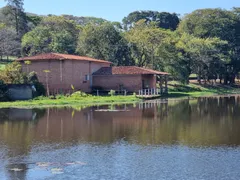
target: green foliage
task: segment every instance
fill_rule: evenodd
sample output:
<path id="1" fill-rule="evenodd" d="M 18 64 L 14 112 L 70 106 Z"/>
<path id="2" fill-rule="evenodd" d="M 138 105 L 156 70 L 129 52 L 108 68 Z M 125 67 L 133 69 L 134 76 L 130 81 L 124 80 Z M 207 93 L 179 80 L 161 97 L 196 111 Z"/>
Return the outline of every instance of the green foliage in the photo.
<path id="1" fill-rule="evenodd" d="M 115 90 L 110 90 L 110 93 L 109 91 L 108 95 L 113 96 L 116 94 Z"/>
<path id="2" fill-rule="evenodd" d="M 45 52 L 52 52 L 65 53 L 74 54 L 76 49 L 77 43 L 78 32 L 79 32 L 77 25 L 72 21 L 66 19 L 63 17 L 51 16 L 49 17 L 44 18 L 41 22 L 36 28 L 24 35 L 22 39 L 22 51 L 24 55 L 32 55 Z"/>
<path id="3" fill-rule="evenodd" d="M 131 55 L 134 60 L 136 65 L 143 67 L 144 66 L 150 66 L 150 68 L 159 69 L 161 68 L 161 63 L 160 65 L 158 50 L 161 45 L 164 41 L 164 38 L 168 36 L 171 32 L 169 31 L 160 29 L 153 24 L 147 25 L 145 24 L 144 20 L 140 20 L 135 27 L 130 30 L 129 31 L 124 33 L 124 36 L 131 45 Z"/>
<path id="4" fill-rule="evenodd" d="M 104 23 L 98 26 L 93 25 L 89 25 L 87 26 L 82 29 L 79 36 L 77 52 L 81 55 L 84 55 L 100 59 L 104 59 L 112 62 L 116 65 L 129 65 L 133 64 L 132 60 L 129 55 L 130 54 L 130 50 L 128 46 L 127 42 L 121 35 L 120 31 L 114 27 L 115 26 L 109 23 Z"/>
<path id="5" fill-rule="evenodd" d="M 79 98 L 91 96 L 92 95 L 89 95 L 81 91 L 77 91 L 73 93 L 70 97 L 74 99 L 79 99 Z"/>
<path id="6" fill-rule="evenodd" d="M 173 13 L 173 14 L 166 12 L 148 11 L 137 11 L 130 13 L 128 16 L 123 19 L 124 30 L 125 29 L 130 29 L 135 26 L 135 22 L 136 23 L 140 20 L 145 20 L 143 21 L 147 24 L 153 23 L 156 24 L 157 27 L 166 29 L 175 30 L 176 30 L 177 27 L 180 21 L 177 14 Z"/>
<path id="7" fill-rule="evenodd" d="M 85 26 L 89 24 L 98 25 L 100 25 L 106 22 L 109 22 L 106 20 L 101 18 L 91 17 L 80 17 L 69 15 L 63 15 L 63 17 L 69 20 L 71 20 L 75 22 L 77 24 L 83 26 Z"/>
<path id="8" fill-rule="evenodd" d="M 14 63 L 11 63 L 7 65 L 6 66 L 3 70 L 0 70 L 0 81 L 1 79 L 4 83 L 9 84 L 23 84 L 27 83 L 27 78 L 26 74 L 21 72 L 21 67 L 20 63 L 16 62 L 12 62 Z"/>

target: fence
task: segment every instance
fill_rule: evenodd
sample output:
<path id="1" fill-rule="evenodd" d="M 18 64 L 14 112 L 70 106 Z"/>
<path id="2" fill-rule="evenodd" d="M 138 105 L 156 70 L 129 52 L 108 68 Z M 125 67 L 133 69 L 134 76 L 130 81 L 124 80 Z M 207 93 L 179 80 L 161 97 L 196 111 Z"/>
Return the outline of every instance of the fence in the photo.
<path id="1" fill-rule="evenodd" d="M 154 88 L 150 89 L 145 89 L 139 90 L 139 96 L 148 96 L 159 95 L 166 94 L 168 92 L 167 89 L 168 88 Z"/>

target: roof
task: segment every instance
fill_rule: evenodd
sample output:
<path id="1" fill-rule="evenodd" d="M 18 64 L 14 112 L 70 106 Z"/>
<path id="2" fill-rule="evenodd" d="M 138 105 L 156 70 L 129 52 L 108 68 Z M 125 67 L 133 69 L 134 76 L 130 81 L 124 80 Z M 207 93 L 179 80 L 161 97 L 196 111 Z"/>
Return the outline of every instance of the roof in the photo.
<path id="1" fill-rule="evenodd" d="M 168 75 L 168 73 L 164 72 L 156 71 L 151 69 L 143 68 L 135 66 L 119 66 L 117 67 L 103 67 L 93 74 L 94 75 L 126 75 L 131 75 L 148 74 L 164 75 Z"/>
<path id="2" fill-rule="evenodd" d="M 100 60 L 88 57 L 82 56 L 72 55 L 68 54 L 52 53 L 47 53 L 45 54 L 41 54 L 33 56 L 25 57 L 17 59 L 17 61 L 31 61 L 48 60 L 73 60 L 86 61 L 102 63 L 106 63 L 111 64 L 111 62 L 103 60 Z"/>

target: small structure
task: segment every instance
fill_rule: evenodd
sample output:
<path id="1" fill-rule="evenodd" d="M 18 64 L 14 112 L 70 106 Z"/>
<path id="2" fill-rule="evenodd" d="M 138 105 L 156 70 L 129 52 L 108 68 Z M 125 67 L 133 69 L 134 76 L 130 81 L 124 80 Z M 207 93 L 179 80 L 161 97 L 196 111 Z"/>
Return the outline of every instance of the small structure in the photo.
<path id="1" fill-rule="evenodd" d="M 76 91 L 80 90 L 89 93 L 94 89 L 109 91 L 112 90 L 124 92 L 133 92 L 141 94 L 141 92 L 156 93 L 157 92 L 162 93 L 167 92 L 167 81 L 168 73 L 157 71 L 150 69 L 133 66 L 129 66 L 111 67 L 111 62 L 95 59 L 88 57 L 65 54 L 53 53 L 47 53 L 34 56 L 21 58 L 17 60 L 22 64 L 23 71 L 28 73 L 34 71 L 36 72 L 39 80 L 45 87 L 47 91 L 47 94 L 57 94 L 64 93 L 62 94 L 70 93 L 74 90 Z M 160 86 L 156 86 L 158 82 Z"/>
<path id="2" fill-rule="evenodd" d="M 112 90 L 134 92 L 139 94 L 140 95 L 144 93 L 146 93 L 143 95 L 153 95 L 158 93 L 159 94 L 167 93 L 167 87 L 168 73 L 164 72 L 157 71 L 150 69 L 133 66 L 121 66 L 119 67 L 104 67 L 98 70 L 97 72 L 93 73 L 93 82 L 94 88 L 98 89 L 96 88 L 102 89 L 107 91 Z M 157 86 L 157 82 L 159 82 L 159 87 Z"/>
<path id="3" fill-rule="evenodd" d="M 88 57 L 72 55 L 67 54 L 51 53 L 45 53 L 47 54 L 42 54 L 34 56 L 21 58 L 16 61 L 21 62 L 23 71 L 28 73 L 32 71 L 36 72 L 39 80 L 45 87 L 48 92 L 46 94 L 62 94 L 71 93 L 74 87 L 74 91 L 80 90 L 84 92 L 91 92 L 92 82 L 92 74 L 98 70 L 103 67 L 109 67 L 111 64 L 111 62 L 96 59 Z"/>
<path id="4" fill-rule="evenodd" d="M 22 84 L 9 84 L 11 85 L 7 85 L 8 89 L 8 92 L 7 92 L 9 99 L 13 101 L 20 100 L 29 100 L 33 98 L 33 89 L 32 85 Z"/>

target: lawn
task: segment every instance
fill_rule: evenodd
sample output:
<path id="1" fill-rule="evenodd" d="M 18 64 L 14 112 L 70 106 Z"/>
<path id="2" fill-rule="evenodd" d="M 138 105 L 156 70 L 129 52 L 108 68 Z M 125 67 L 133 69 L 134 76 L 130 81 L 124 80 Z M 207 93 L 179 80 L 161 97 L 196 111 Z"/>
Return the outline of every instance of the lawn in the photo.
<path id="1" fill-rule="evenodd" d="M 77 97 L 67 97 L 61 96 L 57 99 L 52 99 L 45 97 L 39 97 L 35 99 L 26 101 L 3 102 L 0 102 L 0 108 L 6 108 L 15 107 L 19 108 L 20 107 L 25 108 L 44 107 L 58 107 L 77 106 L 84 106 L 99 105 L 116 104 L 129 103 L 138 102 L 141 100 L 134 96 L 97 96 Z"/>
<path id="2" fill-rule="evenodd" d="M 195 83 L 191 83 L 187 85 L 180 84 L 180 83 L 176 81 L 172 81 L 168 83 L 169 87 L 169 92 L 168 97 L 182 97 L 186 96 L 193 97 L 210 96 L 214 95 L 233 94 L 240 94 L 240 87 L 238 86 L 228 86 L 219 84 L 215 85 L 208 85 L 210 84 L 204 85 L 200 85 Z"/>

